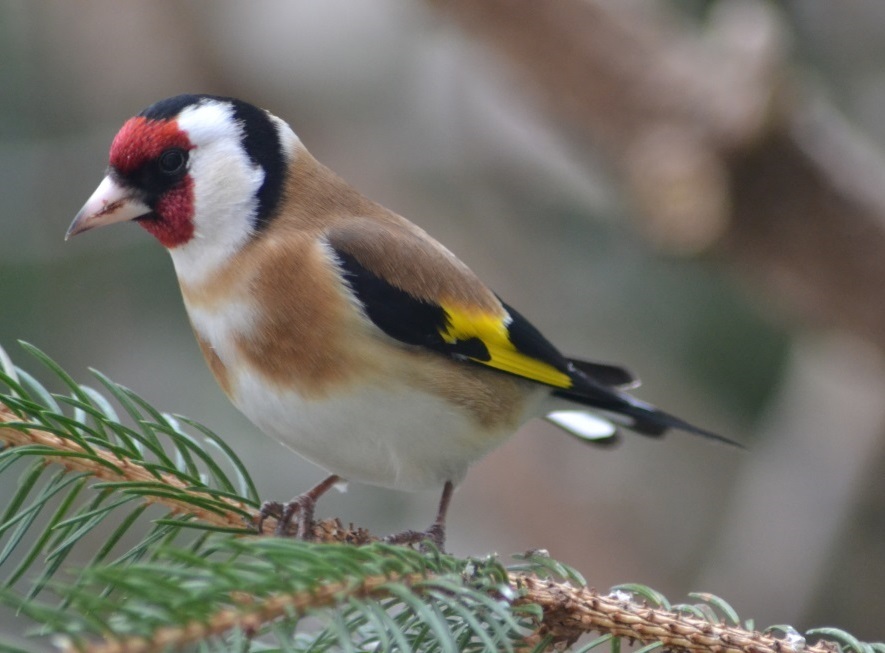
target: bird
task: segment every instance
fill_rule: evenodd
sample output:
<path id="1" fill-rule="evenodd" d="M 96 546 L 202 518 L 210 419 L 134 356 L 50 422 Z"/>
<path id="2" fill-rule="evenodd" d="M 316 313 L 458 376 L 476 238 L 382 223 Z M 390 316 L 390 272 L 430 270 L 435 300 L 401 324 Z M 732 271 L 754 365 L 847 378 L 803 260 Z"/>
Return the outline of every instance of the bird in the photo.
<path id="1" fill-rule="evenodd" d="M 410 544 L 430 542 L 444 548 L 446 518 L 453 491 L 471 466 L 533 418 L 546 418 L 574 435 L 597 442 L 616 432 L 599 428 L 612 423 L 653 438 L 673 429 L 735 444 L 722 436 L 689 423 L 627 393 L 639 382 L 624 366 L 567 357 L 521 314 L 502 300 L 457 257 L 419 226 L 369 199 L 313 157 L 287 123 L 270 112 L 240 99 L 206 94 L 180 94 L 152 104 L 124 123 L 111 142 L 106 175 L 71 223 L 66 238 L 109 224 L 134 221 L 157 239 L 170 253 L 186 310 L 198 344 L 221 389 L 254 426 L 329 472 L 323 481 L 287 503 L 267 502 L 262 506 L 258 530 L 270 515 L 278 518 L 277 533 L 285 533 L 295 519 L 295 536 L 310 539 L 317 499 L 344 480 L 407 490 L 443 488 L 436 516 L 429 529 L 392 534 L 387 541 Z"/>

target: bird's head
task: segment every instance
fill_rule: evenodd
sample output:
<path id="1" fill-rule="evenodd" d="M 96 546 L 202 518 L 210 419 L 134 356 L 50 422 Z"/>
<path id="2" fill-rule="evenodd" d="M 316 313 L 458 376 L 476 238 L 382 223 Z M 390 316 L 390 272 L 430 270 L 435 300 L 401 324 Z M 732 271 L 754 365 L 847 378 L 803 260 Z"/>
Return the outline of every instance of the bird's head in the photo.
<path id="1" fill-rule="evenodd" d="M 125 123 L 112 142 L 106 176 L 73 221 L 65 238 L 102 226 L 123 221 L 136 221 L 173 253 L 173 259 L 186 258 L 192 262 L 231 254 L 271 220 L 282 201 L 286 169 L 300 142 L 284 122 L 264 110 L 236 99 L 204 95 L 179 95 L 155 103 Z"/>

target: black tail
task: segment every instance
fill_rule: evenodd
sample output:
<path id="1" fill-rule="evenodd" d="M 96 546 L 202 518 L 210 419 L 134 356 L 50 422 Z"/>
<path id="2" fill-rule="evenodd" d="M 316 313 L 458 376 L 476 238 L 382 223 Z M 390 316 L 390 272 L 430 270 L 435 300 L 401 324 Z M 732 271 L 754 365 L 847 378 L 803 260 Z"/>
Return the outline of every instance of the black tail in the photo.
<path id="1" fill-rule="evenodd" d="M 636 387 L 640 385 L 640 379 L 629 370 L 621 366 L 593 361 L 571 358 L 567 360 L 569 367 L 577 370 L 586 376 L 600 384 L 622 390 Z"/>
<path id="2" fill-rule="evenodd" d="M 596 378 L 583 362 L 573 361 L 570 365 L 570 376 L 574 384 L 572 388 L 555 390 L 554 395 L 595 409 L 626 418 L 624 425 L 635 432 L 652 437 L 662 436 L 668 430 L 675 429 L 694 434 L 741 448 L 743 445 L 718 434 L 695 426 L 652 405 L 639 400 L 600 379 Z"/>
<path id="3" fill-rule="evenodd" d="M 742 444 L 711 431 L 696 426 L 682 419 L 643 402 L 637 402 L 636 404 L 630 403 L 615 412 L 626 416 L 632 419 L 633 423 L 627 426 L 640 434 L 656 437 L 660 436 L 670 429 L 675 429 L 694 434 L 740 448 L 745 448 Z"/>

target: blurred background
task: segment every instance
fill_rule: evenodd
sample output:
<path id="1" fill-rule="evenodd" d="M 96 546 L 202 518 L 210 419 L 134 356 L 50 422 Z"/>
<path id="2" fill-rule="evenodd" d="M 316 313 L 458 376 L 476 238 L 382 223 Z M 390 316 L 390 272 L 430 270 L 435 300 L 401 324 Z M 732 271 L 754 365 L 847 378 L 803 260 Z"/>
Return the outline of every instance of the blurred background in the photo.
<path id="1" fill-rule="evenodd" d="M 200 357 L 166 252 L 136 225 L 123 225 L 63 243 L 69 222 L 102 177 L 110 141 L 123 121 L 157 99 L 186 91 L 234 95 L 269 109 L 289 122 L 313 154 L 369 196 L 415 221 L 445 243 L 567 353 L 626 364 L 644 380 L 638 396 L 748 445 L 744 452 L 675 432 L 662 441 L 629 436 L 611 451 L 584 447 L 549 425 L 535 422 L 474 467 L 454 499 L 448 529 L 450 550 L 459 555 L 508 554 L 539 547 L 579 569 L 597 589 L 628 581 L 647 583 L 678 601 L 689 591 L 713 591 L 759 624 L 832 625 L 868 640 L 885 640 L 885 447 L 885 189 L 882 159 L 885 101 L 885 5 L 877 1 L 764 3 L 734 0 L 643 3 L 589 0 L 288 1 L 56 1 L 2 3 L 0 16 L 0 342 L 20 364 L 35 369 L 15 340 L 34 342 L 83 382 L 94 366 L 168 412 L 187 414 L 219 432 L 248 463 L 264 497 L 284 500 L 314 484 L 324 473 L 260 434 L 225 400 Z M 426 526 L 436 508 L 437 493 L 412 495 L 354 484 L 320 503 L 319 516 L 338 516 L 383 533 Z M 21 629 L 22 621 L 0 612 L 0 631 Z"/>

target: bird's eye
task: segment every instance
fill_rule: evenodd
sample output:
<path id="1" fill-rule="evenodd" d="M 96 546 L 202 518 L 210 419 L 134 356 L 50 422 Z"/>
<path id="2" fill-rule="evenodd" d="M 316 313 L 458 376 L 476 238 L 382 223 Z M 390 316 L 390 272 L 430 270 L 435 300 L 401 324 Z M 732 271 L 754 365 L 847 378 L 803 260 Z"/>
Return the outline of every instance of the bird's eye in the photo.
<path id="1" fill-rule="evenodd" d="M 158 165 L 160 170 L 163 174 L 173 176 L 181 173 L 185 168 L 187 161 L 187 152 L 178 148 L 174 148 L 163 151 L 158 160 Z"/>

